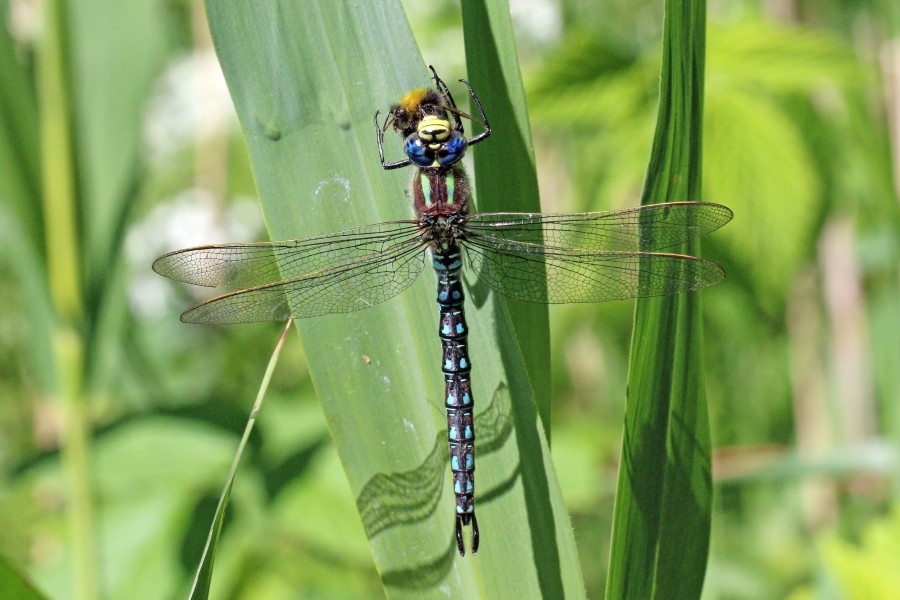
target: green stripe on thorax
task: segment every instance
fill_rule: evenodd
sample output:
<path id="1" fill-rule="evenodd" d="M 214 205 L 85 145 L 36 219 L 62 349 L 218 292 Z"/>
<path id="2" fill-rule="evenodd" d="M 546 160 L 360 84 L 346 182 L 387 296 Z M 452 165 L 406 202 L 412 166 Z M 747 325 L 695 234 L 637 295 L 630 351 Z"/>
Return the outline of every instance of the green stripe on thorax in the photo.
<path id="1" fill-rule="evenodd" d="M 452 171 L 447 172 L 445 179 L 446 184 L 447 198 L 446 203 L 450 205 L 454 204 L 455 177 L 455 172 L 451 170 Z"/>
<path id="2" fill-rule="evenodd" d="M 419 171 L 419 179 L 421 184 L 424 207 L 430 207 L 433 205 L 431 184 L 430 179 L 424 171 Z"/>

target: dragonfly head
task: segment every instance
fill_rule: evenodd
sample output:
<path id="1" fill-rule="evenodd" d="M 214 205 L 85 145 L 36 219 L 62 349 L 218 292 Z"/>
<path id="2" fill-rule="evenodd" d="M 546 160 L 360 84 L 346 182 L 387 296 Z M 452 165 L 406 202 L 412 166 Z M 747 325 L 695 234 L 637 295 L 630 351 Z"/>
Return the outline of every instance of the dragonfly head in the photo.
<path id="1" fill-rule="evenodd" d="M 448 167 L 459 161 L 464 155 L 468 146 L 465 136 L 451 127 L 450 120 L 446 116 L 428 115 L 420 119 L 415 132 L 406 137 L 404 144 L 404 151 L 414 165 L 424 168 L 435 168 Z"/>

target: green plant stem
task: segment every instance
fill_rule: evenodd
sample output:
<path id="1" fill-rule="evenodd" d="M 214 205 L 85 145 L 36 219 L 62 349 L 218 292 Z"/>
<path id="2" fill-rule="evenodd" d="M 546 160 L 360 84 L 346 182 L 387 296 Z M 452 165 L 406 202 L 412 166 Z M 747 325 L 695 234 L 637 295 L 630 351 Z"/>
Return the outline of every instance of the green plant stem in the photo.
<path id="1" fill-rule="evenodd" d="M 209 594 L 214 560 L 224 518 L 233 485 L 240 462 L 259 413 L 288 332 L 293 324 L 293 320 L 288 320 L 272 353 L 261 383 L 243 434 L 236 452 L 217 506 L 201 559 L 197 569 L 189 598 L 191 600 L 205 600 Z"/>
<path id="2" fill-rule="evenodd" d="M 67 516 L 71 540 L 70 547 L 73 559 L 76 596 L 79 600 L 92 600 L 100 596 L 97 578 L 97 557 L 94 533 L 94 519 L 91 489 L 90 444 L 90 431 L 88 413 L 84 395 L 81 376 L 84 367 L 82 338 L 73 327 L 60 327 L 55 334 L 54 347 L 60 382 L 59 397 L 63 411 L 64 427 L 62 438 L 62 460 L 68 483 L 69 493 Z"/>
<path id="3" fill-rule="evenodd" d="M 82 378 L 84 370 L 84 341 L 79 328 L 84 314 L 81 299 L 75 166 L 69 81 L 66 62 L 65 18 L 64 5 L 60 0 L 49 0 L 44 5 L 44 21 L 37 62 L 37 80 L 39 100 L 44 213 L 47 249 L 47 274 L 57 321 L 53 342 L 58 394 L 63 412 L 62 459 L 69 482 L 68 516 L 74 569 L 74 596 L 80 600 L 92 600 L 98 596 L 97 564 L 90 485 L 90 435 Z"/>
<path id="4" fill-rule="evenodd" d="M 44 26 L 38 62 L 38 79 L 40 111 L 42 173 L 48 274 L 52 296 L 61 320 L 75 323 L 83 312 L 80 296 L 80 290 L 77 235 L 76 187 L 74 169 L 69 83 L 64 56 L 64 17 L 60 0 L 50 0 L 45 5 Z"/>

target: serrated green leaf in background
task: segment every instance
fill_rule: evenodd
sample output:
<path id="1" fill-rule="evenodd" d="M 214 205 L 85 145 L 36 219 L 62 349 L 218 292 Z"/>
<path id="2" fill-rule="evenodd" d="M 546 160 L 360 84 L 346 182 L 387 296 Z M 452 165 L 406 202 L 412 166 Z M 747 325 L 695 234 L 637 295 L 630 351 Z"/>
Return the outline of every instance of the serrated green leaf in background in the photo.
<path id="1" fill-rule="evenodd" d="M 2 556 L 0 556 L 0 597 L 9 600 L 46 600 L 46 596 L 37 591 L 27 578 L 12 565 Z"/>

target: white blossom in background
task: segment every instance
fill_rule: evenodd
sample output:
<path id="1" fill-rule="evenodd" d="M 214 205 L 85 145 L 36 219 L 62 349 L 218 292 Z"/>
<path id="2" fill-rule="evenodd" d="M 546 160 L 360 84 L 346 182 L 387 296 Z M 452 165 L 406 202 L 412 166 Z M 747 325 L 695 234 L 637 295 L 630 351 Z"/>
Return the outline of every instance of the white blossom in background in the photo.
<path id="1" fill-rule="evenodd" d="M 31 0 L 13 0 L 9 3 L 8 14 L 8 29 L 13 39 L 22 44 L 31 44 L 36 40 L 39 34 L 41 26 L 41 12 L 39 4 Z"/>
<path id="2" fill-rule="evenodd" d="M 152 163 L 157 163 L 171 156 L 184 147 L 203 141 L 203 135 L 212 135 L 235 126 L 238 120 L 217 59 L 212 50 L 195 52 L 179 58 L 170 65 L 159 79 L 154 93 L 148 103 L 144 126 L 144 138 L 147 159 Z"/>
<path id="3" fill-rule="evenodd" d="M 223 207 L 223 202 L 210 191 L 199 186 L 182 190 L 170 199 L 155 206 L 143 221 L 133 226 L 126 235 L 125 251 L 133 276 L 128 289 L 131 308 L 138 317 L 158 317 L 169 312 L 174 302 L 177 284 L 153 272 L 150 267 L 156 258 L 168 252 L 187 247 L 218 243 L 251 241 L 259 238 L 263 230 L 259 205 L 255 198 L 242 199 Z M 173 61 L 161 76 L 149 101 L 144 120 L 144 136 L 145 158 L 150 165 L 159 165 L 193 146 L 201 145 L 209 139 L 222 139 L 238 122 L 217 58 L 212 49 L 192 52 Z M 198 300 L 211 297 L 217 292 L 211 289 L 191 287 Z"/>
<path id="4" fill-rule="evenodd" d="M 562 34 L 562 17 L 559 2 L 555 0 L 510 0 L 509 5 L 511 15 L 515 29 L 538 43 L 543 44 L 557 41 Z"/>

